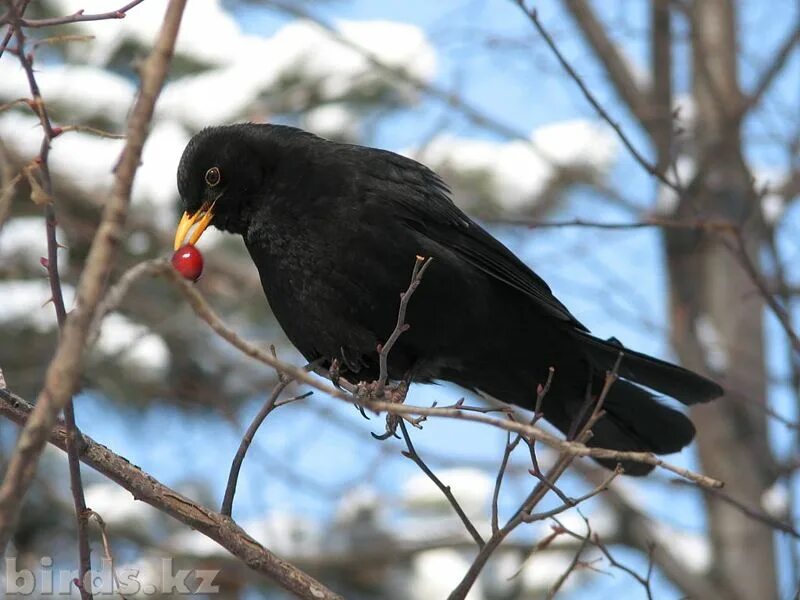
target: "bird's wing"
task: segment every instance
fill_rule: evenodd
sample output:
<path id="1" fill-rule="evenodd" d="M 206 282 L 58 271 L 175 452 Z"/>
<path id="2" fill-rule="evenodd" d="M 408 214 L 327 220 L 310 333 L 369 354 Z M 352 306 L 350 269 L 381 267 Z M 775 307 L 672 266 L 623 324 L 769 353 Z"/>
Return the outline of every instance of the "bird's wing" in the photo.
<path id="1" fill-rule="evenodd" d="M 542 309 L 549 314 L 582 330 L 588 331 L 553 294 L 547 283 L 489 233 L 473 221 L 452 202 L 448 188 L 438 175 L 415 161 L 392 154 L 379 172 L 384 194 L 382 200 L 390 202 L 396 215 L 421 234 L 453 251 L 464 260 L 488 275 L 528 296 Z"/>

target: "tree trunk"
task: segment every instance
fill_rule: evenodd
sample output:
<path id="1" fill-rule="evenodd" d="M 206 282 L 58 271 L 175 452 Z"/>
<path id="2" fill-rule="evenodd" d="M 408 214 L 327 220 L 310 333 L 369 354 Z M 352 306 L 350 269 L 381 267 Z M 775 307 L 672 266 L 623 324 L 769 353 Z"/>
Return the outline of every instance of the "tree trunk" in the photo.
<path id="1" fill-rule="evenodd" d="M 774 462 L 768 446 L 766 414 L 757 406 L 766 402 L 766 372 L 764 350 L 764 301 L 742 265 L 742 259 L 731 239 L 700 231 L 672 230 L 665 233 L 670 287 L 672 342 L 684 365 L 706 372 L 721 380 L 727 389 L 724 399 L 693 409 L 693 416 L 699 432 L 698 447 L 702 470 L 725 481 L 727 493 L 748 505 L 759 506 L 763 494 L 774 480 Z M 675 210 L 675 217 L 690 220 L 700 218 L 731 221 L 740 225 L 750 259 L 756 264 L 764 239 L 759 202 L 741 151 L 740 126 L 736 116 L 742 98 L 737 77 L 737 49 L 735 9 L 731 0 L 707 0 L 691 3 L 693 75 L 693 96 L 697 108 L 692 141 L 697 172 Z M 714 554 L 712 578 L 734 590 L 742 600 L 777 598 L 776 568 L 772 530 L 755 520 L 745 518 L 738 509 L 709 496 L 707 503 L 709 537 Z M 720 347 L 709 354 L 708 338 L 717 337 Z"/>

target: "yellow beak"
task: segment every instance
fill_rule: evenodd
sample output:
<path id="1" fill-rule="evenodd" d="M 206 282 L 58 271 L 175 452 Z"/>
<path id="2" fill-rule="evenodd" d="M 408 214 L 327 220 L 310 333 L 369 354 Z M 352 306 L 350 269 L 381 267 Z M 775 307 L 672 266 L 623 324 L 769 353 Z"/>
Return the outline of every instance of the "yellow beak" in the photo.
<path id="1" fill-rule="evenodd" d="M 176 231 L 174 242 L 174 251 L 186 244 L 195 245 L 203 233 L 210 223 L 214 215 L 213 210 L 215 202 L 210 204 L 206 203 L 196 212 L 190 215 L 188 212 L 184 212 Z M 193 232 L 189 235 L 192 227 L 197 225 Z M 189 236 L 188 241 L 185 240 Z"/>

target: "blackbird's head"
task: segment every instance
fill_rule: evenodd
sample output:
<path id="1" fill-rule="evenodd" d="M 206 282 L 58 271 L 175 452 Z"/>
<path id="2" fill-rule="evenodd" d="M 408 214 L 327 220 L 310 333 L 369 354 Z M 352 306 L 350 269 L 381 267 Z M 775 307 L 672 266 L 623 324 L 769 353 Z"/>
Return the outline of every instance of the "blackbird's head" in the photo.
<path id="1" fill-rule="evenodd" d="M 184 151 L 177 171 L 177 183 L 184 212 L 177 229 L 175 239 L 175 250 L 185 243 L 195 244 L 209 224 L 233 233 L 245 234 L 251 218 L 258 206 L 268 196 L 280 165 L 286 159 L 289 147 L 307 143 L 310 138 L 317 138 L 300 130 L 284 126 L 260 124 L 239 124 L 203 129 L 192 138 Z"/>

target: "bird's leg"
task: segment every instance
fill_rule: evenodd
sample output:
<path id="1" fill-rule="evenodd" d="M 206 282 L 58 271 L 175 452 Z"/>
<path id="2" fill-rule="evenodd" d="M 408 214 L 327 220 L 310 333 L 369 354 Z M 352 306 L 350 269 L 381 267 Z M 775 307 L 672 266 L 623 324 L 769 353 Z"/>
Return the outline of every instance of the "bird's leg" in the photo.
<path id="1" fill-rule="evenodd" d="M 413 376 L 413 369 L 407 372 L 403 379 L 393 385 L 387 385 L 383 391 L 388 397 L 388 402 L 401 404 L 405 402 Z M 372 434 L 376 439 L 383 440 L 393 436 L 399 438 L 396 432 L 402 417 L 392 413 L 386 415 L 386 430 L 384 434 L 378 435 Z M 417 427 L 419 425 L 414 423 Z"/>
<path id="2" fill-rule="evenodd" d="M 340 387 L 339 381 L 341 373 L 341 364 L 338 358 L 334 357 L 331 361 L 330 366 L 328 371 L 330 380 L 332 384 L 336 389 L 341 390 L 341 385 Z"/>
<path id="3" fill-rule="evenodd" d="M 341 374 L 341 367 L 343 363 L 347 369 L 353 370 L 350 366 L 345 353 L 345 349 L 342 346 L 341 350 L 342 360 L 336 357 L 331 360 L 331 365 L 329 369 L 329 374 L 334 387 L 341 389 L 339 382 Z M 359 393 L 353 395 L 354 399 L 354 404 L 360 413 L 366 420 L 370 420 L 358 398 L 362 395 Z"/>

